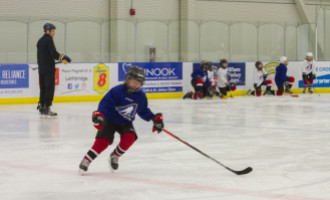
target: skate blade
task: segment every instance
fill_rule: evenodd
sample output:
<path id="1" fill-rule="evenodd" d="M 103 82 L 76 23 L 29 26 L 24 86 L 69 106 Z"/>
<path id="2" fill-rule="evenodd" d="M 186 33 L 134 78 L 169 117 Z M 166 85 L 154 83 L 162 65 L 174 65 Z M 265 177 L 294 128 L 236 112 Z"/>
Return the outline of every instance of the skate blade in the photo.
<path id="1" fill-rule="evenodd" d="M 81 176 L 86 175 L 87 171 L 85 171 L 81 169 L 78 170 L 80 171 L 78 171 Z"/>
<path id="2" fill-rule="evenodd" d="M 40 118 L 45 119 L 57 119 L 57 116 L 52 116 L 48 115 L 40 114 Z"/>

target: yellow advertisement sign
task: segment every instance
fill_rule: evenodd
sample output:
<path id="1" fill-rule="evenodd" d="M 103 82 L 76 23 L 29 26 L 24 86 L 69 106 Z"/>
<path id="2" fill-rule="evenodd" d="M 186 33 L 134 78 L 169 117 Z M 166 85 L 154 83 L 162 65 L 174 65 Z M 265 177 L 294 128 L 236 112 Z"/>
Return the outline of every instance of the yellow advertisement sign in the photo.
<path id="1" fill-rule="evenodd" d="M 101 63 L 94 67 L 94 90 L 101 94 L 105 93 L 109 88 L 109 67 L 102 63 Z"/>
<path id="2" fill-rule="evenodd" d="M 264 68 L 268 75 L 269 74 L 275 74 L 276 72 L 277 65 L 278 67 L 280 63 L 276 62 L 269 62 L 271 63 L 267 63 L 264 67 Z"/>

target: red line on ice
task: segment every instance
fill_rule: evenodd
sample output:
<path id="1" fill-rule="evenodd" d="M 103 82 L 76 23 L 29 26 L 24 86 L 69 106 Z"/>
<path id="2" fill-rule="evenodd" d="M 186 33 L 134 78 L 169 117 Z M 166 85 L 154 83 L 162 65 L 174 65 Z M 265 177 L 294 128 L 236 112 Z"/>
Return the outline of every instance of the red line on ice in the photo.
<path id="1" fill-rule="evenodd" d="M 87 173 L 85 177 L 90 177 L 102 179 L 105 179 L 121 181 L 154 185 L 170 187 L 179 187 L 184 189 L 188 189 L 213 192 L 225 194 L 242 195 L 249 196 L 266 198 L 271 199 L 298 200 L 327 200 L 322 198 L 307 197 L 291 195 L 274 193 L 259 191 L 253 191 L 238 189 L 233 189 L 221 187 L 209 186 L 205 186 L 196 184 L 182 183 L 167 181 L 161 181 L 148 179 L 118 176 L 106 176 L 103 174 L 97 174 Z M 20 165 L 4 162 L 0 161 L 0 166 L 4 166 L 10 168 L 20 169 L 34 171 L 56 174 L 77 176 L 79 173 L 71 170 L 52 168 L 48 168 L 36 166 Z"/>

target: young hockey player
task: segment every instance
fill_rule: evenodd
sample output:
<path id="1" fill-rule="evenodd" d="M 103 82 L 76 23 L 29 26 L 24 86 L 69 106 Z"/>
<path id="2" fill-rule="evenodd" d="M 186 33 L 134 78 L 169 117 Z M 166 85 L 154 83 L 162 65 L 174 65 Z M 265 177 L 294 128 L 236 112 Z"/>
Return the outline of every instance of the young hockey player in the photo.
<path id="1" fill-rule="evenodd" d="M 99 104 L 97 111 L 93 112 L 92 116 L 92 120 L 95 124 L 94 125 L 98 130 L 94 144 L 83 158 L 79 166 L 79 170 L 82 174 L 87 171 L 89 166 L 92 161 L 110 145 L 113 143 L 115 132 L 118 132 L 121 138 L 119 143 L 109 157 L 109 164 L 113 170 L 117 170 L 119 166 L 118 160 L 131 146 L 137 139 L 137 135 L 134 128 L 133 123 L 136 113 L 143 119 L 147 121 L 153 120 L 153 132 L 157 131 L 159 133 L 161 132 L 164 126 L 163 121 L 163 117 L 161 113 L 153 114 L 148 107 L 148 102 L 145 94 L 141 89 L 142 86 L 145 80 L 145 74 L 143 69 L 136 66 L 131 66 L 126 75 L 126 79 L 124 83 L 113 88 L 105 95 Z"/>
<path id="2" fill-rule="evenodd" d="M 254 79 L 254 84 L 255 92 L 250 90 L 249 90 L 248 94 L 250 94 L 254 95 L 258 97 L 261 96 L 261 88 L 262 86 L 266 86 L 266 90 L 264 93 L 264 95 L 268 94 L 275 95 L 275 92 L 271 90 L 271 86 L 272 82 L 271 80 L 267 80 L 267 76 L 268 76 L 267 72 L 265 71 L 263 67 L 263 63 L 261 61 L 257 61 L 255 64 L 256 70 L 255 68 Z"/>
<path id="3" fill-rule="evenodd" d="M 218 86 L 220 93 L 219 97 L 222 99 L 225 99 L 228 91 L 235 91 L 237 87 L 230 82 L 231 78 L 227 68 L 228 66 L 228 62 L 226 59 L 222 59 L 221 61 L 220 59 L 220 64 L 217 71 L 218 81 Z"/>
<path id="4" fill-rule="evenodd" d="M 306 58 L 302 63 L 302 69 L 303 87 L 303 93 L 306 93 L 306 89 L 309 82 L 308 91 L 309 93 L 313 93 L 312 88 L 313 85 L 313 81 L 316 77 L 316 67 L 315 63 L 313 59 L 313 54 L 312 52 L 308 52 L 306 56 Z"/>
<path id="5" fill-rule="evenodd" d="M 202 98 L 207 97 L 211 95 L 212 87 L 210 80 L 209 81 L 208 71 L 212 70 L 213 63 L 206 61 L 202 61 L 201 63 L 201 67 L 197 69 L 193 72 L 191 76 L 192 78 L 191 83 L 195 91 L 195 92 L 193 95 L 193 99 Z"/>
<path id="6" fill-rule="evenodd" d="M 275 81 L 278 88 L 277 95 L 279 96 L 283 95 L 285 88 L 285 92 L 289 94 L 293 94 L 292 93 L 290 90 L 295 79 L 294 78 L 294 77 L 287 76 L 287 72 L 288 58 L 284 56 L 283 55 L 280 59 L 280 65 L 276 68 Z"/>

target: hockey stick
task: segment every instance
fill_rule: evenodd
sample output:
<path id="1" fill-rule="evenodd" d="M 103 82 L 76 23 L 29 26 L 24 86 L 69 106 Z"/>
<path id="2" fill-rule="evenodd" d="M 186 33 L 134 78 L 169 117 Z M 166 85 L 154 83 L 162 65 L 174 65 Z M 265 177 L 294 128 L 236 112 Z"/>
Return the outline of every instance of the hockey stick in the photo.
<path id="1" fill-rule="evenodd" d="M 298 98 L 300 96 L 297 94 L 290 94 L 291 98 L 292 97 Z"/>
<path id="2" fill-rule="evenodd" d="M 230 88 L 230 97 L 233 98 L 232 91 Z"/>
<path id="3" fill-rule="evenodd" d="M 312 85 L 312 88 L 317 95 L 320 96 L 320 95 Z"/>
<path id="4" fill-rule="evenodd" d="M 165 129 L 163 129 L 164 132 L 173 137 L 179 141 L 183 143 L 196 151 L 208 158 L 225 168 L 230 171 L 236 174 L 237 175 L 242 175 L 250 173 L 253 169 L 251 167 L 247 167 L 246 169 L 239 171 L 234 170 L 230 168 L 213 158 L 200 150 L 186 142 L 170 132 Z"/>

